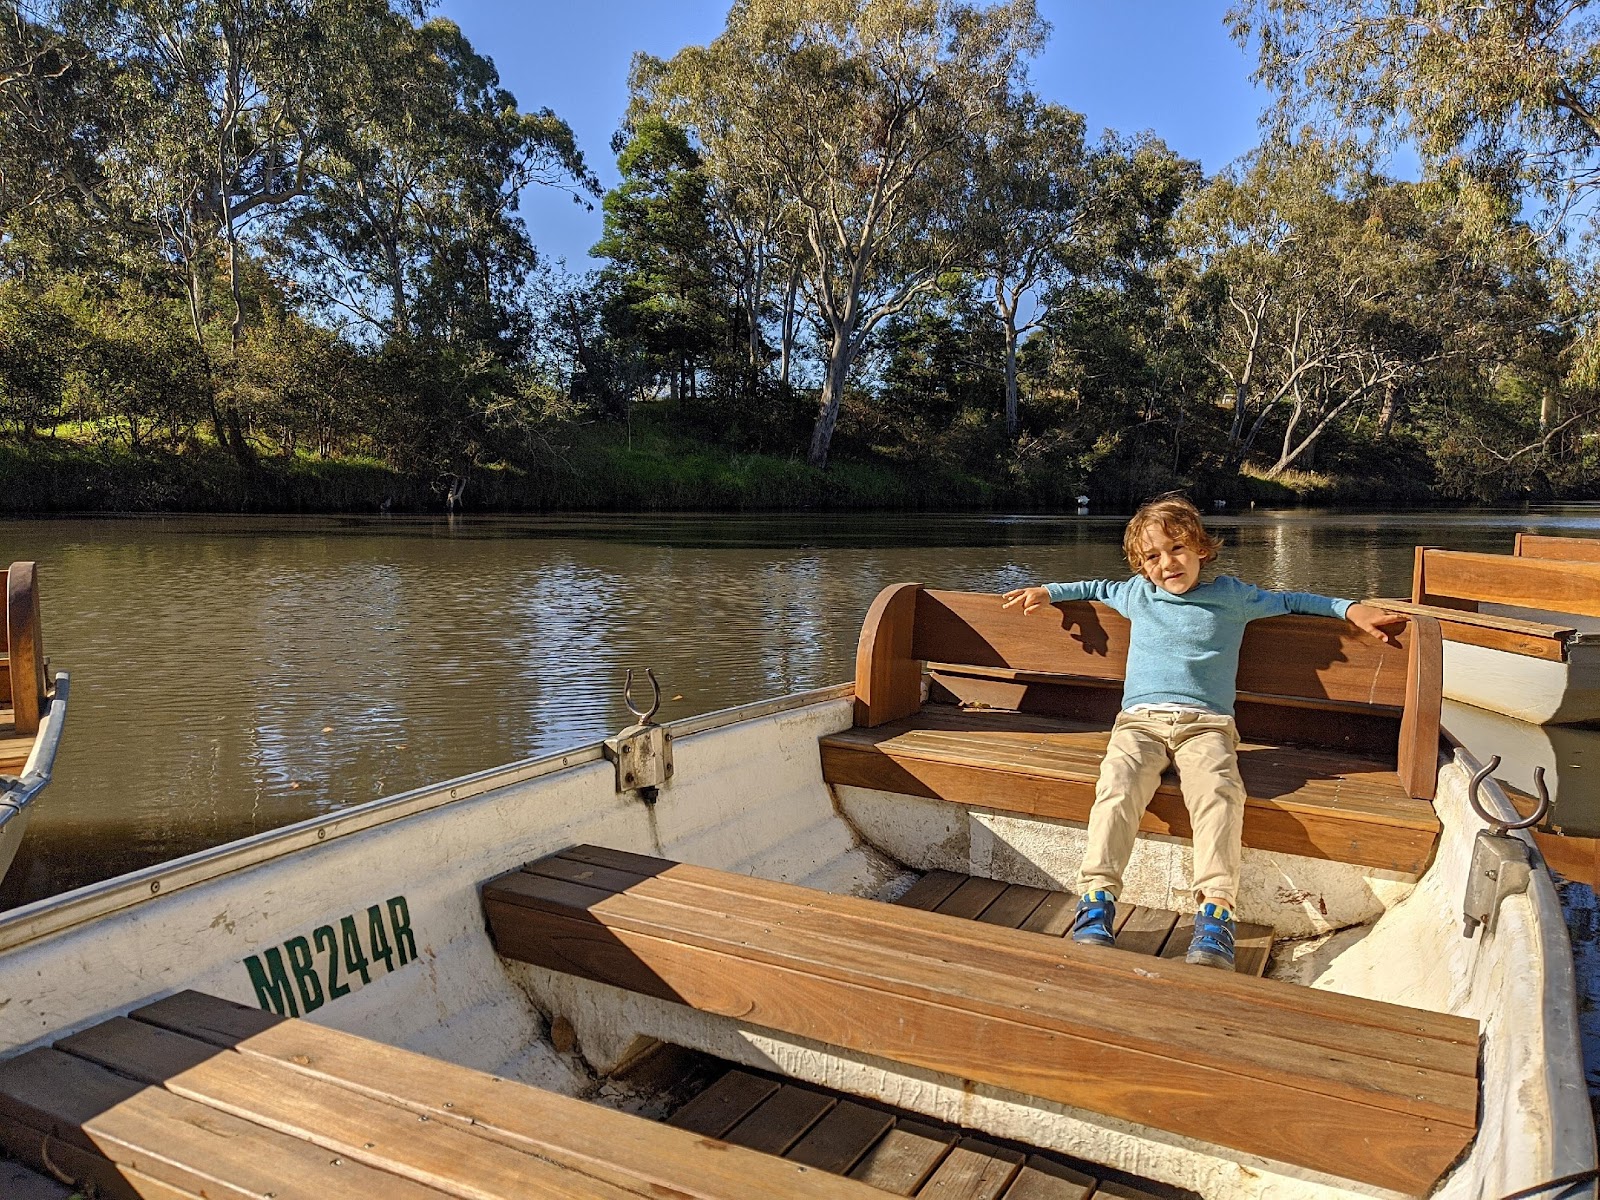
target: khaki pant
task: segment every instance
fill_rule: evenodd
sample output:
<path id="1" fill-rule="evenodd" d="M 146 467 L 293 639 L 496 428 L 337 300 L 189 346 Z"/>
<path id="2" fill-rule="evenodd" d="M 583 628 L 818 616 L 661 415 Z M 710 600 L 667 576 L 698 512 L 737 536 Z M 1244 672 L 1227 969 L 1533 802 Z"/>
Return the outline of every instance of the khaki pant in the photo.
<path id="1" fill-rule="evenodd" d="M 1234 907 L 1238 892 L 1245 792 L 1238 768 L 1236 727 L 1233 718 L 1203 711 L 1120 712 L 1115 722 L 1101 769 L 1088 827 L 1088 843 L 1078 883 L 1080 894 L 1100 888 L 1118 897 L 1141 818 L 1169 764 L 1175 766 L 1192 827 L 1193 857 L 1193 887 L 1197 905 L 1204 899 Z"/>

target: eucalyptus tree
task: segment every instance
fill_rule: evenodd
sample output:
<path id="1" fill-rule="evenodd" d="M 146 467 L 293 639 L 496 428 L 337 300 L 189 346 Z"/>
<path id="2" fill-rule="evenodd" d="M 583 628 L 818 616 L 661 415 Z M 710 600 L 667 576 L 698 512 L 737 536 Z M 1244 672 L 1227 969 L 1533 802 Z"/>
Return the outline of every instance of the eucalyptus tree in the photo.
<path id="1" fill-rule="evenodd" d="M 1586 0 L 1552 4 L 1522 0 L 1237 0 L 1228 18 L 1237 40 L 1257 47 L 1260 79 L 1277 93 L 1276 121 L 1285 131 L 1309 120 L 1327 136 L 1335 133 L 1383 151 L 1405 141 L 1416 148 L 1430 177 L 1450 184 L 1476 203 L 1472 214 L 1488 225 L 1516 209 L 1528 188 L 1549 202 L 1557 218 L 1592 196 L 1600 178 L 1600 13 Z"/>
<path id="2" fill-rule="evenodd" d="M 1043 103 L 1030 93 L 1022 93 L 996 104 L 991 120 L 973 127 L 970 153 L 975 173 L 970 204 L 975 269 L 985 280 L 988 297 L 1000 321 L 1004 350 L 1006 436 L 1014 439 L 1019 431 L 1018 349 L 1022 336 L 1041 325 L 1044 313 L 1037 293 L 1066 271 L 1076 249 L 1074 242 L 1087 217 L 1092 185 L 1082 116 L 1058 105 Z"/>
<path id="3" fill-rule="evenodd" d="M 277 246 L 323 307 L 342 313 L 379 338 L 435 337 L 447 340 L 494 333 L 537 256 L 517 212 L 521 190 L 536 185 L 561 188 L 581 203 L 600 192 L 568 125 L 548 109 L 525 113 L 500 82 L 495 66 L 450 21 L 436 19 L 419 24 L 390 20 L 345 69 L 346 89 L 360 101 L 324 141 L 307 199 L 284 224 Z"/>
<path id="4" fill-rule="evenodd" d="M 723 32 L 707 46 L 687 48 L 665 63 L 642 60 L 635 70 L 636 101 L 692 131 L 714 178 L 770 180 L 767 204 L 780 211 L 797 249 L 802 287 L 824 331 L 826 362 L 808 461 L 824 467 L 851 371 L 879 325 L 934 291 L 942 274 L 967 260 L 972 245 L 963 201 L 972 190 L 967 131 L 1020 84 L 1026 57 L 1042 44 L 1045 31 L 1031 0 L 1013 0 L 984 9 L 943 0 L 736 0 Z"/>

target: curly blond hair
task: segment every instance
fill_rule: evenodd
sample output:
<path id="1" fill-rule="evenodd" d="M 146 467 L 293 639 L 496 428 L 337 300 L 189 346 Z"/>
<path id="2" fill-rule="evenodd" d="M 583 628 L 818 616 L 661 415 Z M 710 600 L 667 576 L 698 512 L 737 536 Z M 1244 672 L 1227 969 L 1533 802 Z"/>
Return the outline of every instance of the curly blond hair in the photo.
<path id="1" fill-rule="evenodd" d="M 1176 493 L 1169 493 L 1148 501 L 1138 509 L 1127 525 L 1123 541 L 1124 553 L 1131 570 L 1138 574 L 1141 570 L 1144 551 L 1145 532 L 1151 525 L 1158 526 L 1174 541 L 1181 541 L 1197 550 L 1203 563 L 1215 558 L 1222 545 L 1222 540 L 1206 531 L 1199 510 L 1185 497 Z"/>

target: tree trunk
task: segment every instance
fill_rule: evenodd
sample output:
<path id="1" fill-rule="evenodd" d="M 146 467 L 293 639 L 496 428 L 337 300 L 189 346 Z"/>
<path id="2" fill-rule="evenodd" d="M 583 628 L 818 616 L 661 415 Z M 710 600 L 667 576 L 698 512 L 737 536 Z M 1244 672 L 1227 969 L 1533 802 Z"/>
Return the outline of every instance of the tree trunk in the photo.
<path id="1" fill-rule="evenodd" d="M 1005 364 L 1005 417 L 1007 438 L 1015 440 L 1019 430 L 1019 401 L 1017 377 L 1017 347 L 1018 337 L 1013 314 L 1007 314 L 1004 324 Z"/>
<path id="2" fill-rule="evenodd" d="M 850 339 L 843 331 L 836 331 L 833 338 L 819 404 L 819 410 L 808 457 L 809 464 L 820 469 L 826 468 L 832 437 L 837 423 L 852 357 Z"/>
<path id="3" fill-rule="evenodd" d="M 784 303 L 781 337 L 780 378 L 783 385 L 787 387 L 790 383 L 797 321 L 797 309 L 796 300 L 800 282 L 800 270 L 796 268 L 791 270 Z"/>
<path id="4" fill-rule="evenodd" d="M 1393 380 L 1385 384 L 1384 393 L 1378 422 L 1377 435 L 1378 439 L 1385 439 L 1390 435 L 1397 408 L 1397 387 Z"/>

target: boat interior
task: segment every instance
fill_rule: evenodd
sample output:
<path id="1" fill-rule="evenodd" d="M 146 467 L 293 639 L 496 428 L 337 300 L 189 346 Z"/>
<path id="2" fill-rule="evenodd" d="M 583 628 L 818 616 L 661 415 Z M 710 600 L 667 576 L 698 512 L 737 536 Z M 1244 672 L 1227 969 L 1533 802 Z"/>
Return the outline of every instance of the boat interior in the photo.
<path id="1" fill-rule="evenodd" d="M 881 592 L 863 625 L 853 686 L 665 729 L 646 721 L 599 750 L 496 775 L 290 832 L 256 867 L 167 875 L 187 928 L 240 922 L 253 966 L 245 984 L 237 950 L 124 987 L 120 998 L 55 999 L 58 1035 L 25 1031 L 42 998 L 0 1018 L 12 1056 L 0 1065 L 0 1146 L 41 1175 L 115 1196 L 580 1196 L 1048 1198 L 1491 1194 L 1554 1161 L 1545 1144 L 1560 1135 L 1573 1162 L 1594 1157 L 1519 1084 L 1562 1029 L 1516 1029 L 1505 989 L 1541 1005 L 1540 960 L 1508 972 L 1499 950 L 1538 951 L 1540 896 L 1512 896 L 1475 941 L 1462 938 L 1457 914 L 1473 838 L 1460 752 L 1441 728 L 1440 625 L 1419 613 L 1391 647 L 1327 619 L 1283 616 L 1251 625 L 1239 670 L 1240 764 L 1247 788 L 1239 963 L 1233 973 L 1184 963 L 1191 897 L 1187 815 L 1171 778 L 1150 805 L 1127 877 L 1114 951 L 1071 943 L 1072 881 L 1127 654 L 1127 623 L 1103 605 L 1062 604 L 1028 618 L 990 596 L 900 584 Z M 389 868 L 425 851 L 450 868 L 388 904 L 382 975 L 364 924 L 386 919 L 379 905 L 311 927 L 360 887 L 359 844 L 382 836 Z M 298 917 L 248 911 L 266 873 L 319 856 L 328 864 Z M 133 920 L 150 876 L 103 895 L 104 920 Z M 130 965 L 158 933 L 148 920 L 118 952 Z M 36 925 L 15 955 L 45 955 Z M 391 998 L 402 967 L 413 984 L 405 1005 Z"/>

